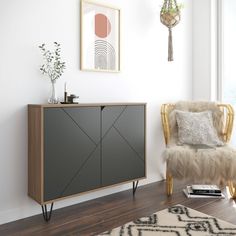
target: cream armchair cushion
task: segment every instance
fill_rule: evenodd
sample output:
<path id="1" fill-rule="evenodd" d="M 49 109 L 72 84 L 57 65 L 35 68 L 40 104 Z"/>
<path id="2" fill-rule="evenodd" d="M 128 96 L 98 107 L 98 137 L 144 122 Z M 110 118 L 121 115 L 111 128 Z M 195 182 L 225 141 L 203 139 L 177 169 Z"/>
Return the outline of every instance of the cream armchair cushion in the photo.
<path id="1" fill-rule="evenodd" d="M 217 105 L 217 103 L 213 102 L 194 102 L 182 101 L 174 104 L 168 108 L 168 114 L 166 114 L 166 117 L 169 128 L 169 132 L 168 143 L 166 144 L 178 144 L 178 127 L 176 117 L 176 110 L 180 111 L 191 112 L 198 112 L 211 111 L 212 115 L 213 125 L 216 130 L 218 136 L 220 140 L 224 140 L 224 134 L 223 136 L 224 126 L 224 113 Z"/>
<path id="2" fill-rule="evenodd" d="M 196 149 L 189 146 L 177 146 L 173 145 L 164 151 L 164 158 L 166 159 L 168 167 L 168 171 L 173 177 L 178 179 L 191 181 L 191 183 L 202 183 L 217 184 L 222 183 L 227 184 L 227 181 L 232 180 L 236 182 L 236 150 L 228 146 L 212 148 L 204 149 Z"/>
<path id="3" fill-rule="evenodd" d="M 221 141 L 220 141 L 215 128 L 213 124 L 212 113 L 212 111 L 194 112 L 188 112 L 176 110 L 176 117 L 178 129 L 178 144 L 183 145 L 183 144 L 196 145 L 218 146 L 222 146 L 225 144 Z"/>

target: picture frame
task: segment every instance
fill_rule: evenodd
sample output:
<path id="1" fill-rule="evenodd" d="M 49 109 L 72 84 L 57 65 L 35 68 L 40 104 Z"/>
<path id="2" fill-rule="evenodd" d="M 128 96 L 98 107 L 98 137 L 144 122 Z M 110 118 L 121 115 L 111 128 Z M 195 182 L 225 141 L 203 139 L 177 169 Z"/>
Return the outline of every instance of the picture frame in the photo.
<path id="1" fill-rule="evenodd" d="M 80 69 L 84 71 L 111 72 L 120 72 L 120 9 L 113 6 L 104 5 L 90 0 L 81 0 L 80 29 L 81 27 L 80 36 Z"/>

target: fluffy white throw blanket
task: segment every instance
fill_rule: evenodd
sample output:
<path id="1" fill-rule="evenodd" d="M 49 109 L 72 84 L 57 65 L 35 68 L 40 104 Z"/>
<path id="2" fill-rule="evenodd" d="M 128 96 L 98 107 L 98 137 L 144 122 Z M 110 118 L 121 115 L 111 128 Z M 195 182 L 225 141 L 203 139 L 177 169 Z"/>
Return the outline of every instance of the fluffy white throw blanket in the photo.
<path id="1" fill-rule="evenodd" d="M 219 136 L 222 140 L 223 118 L 223 113 L 218 107 L 215 103 L 209 102 L 180 102 L 176 104 L 174 109 L 170 112 L 169 119 L 170 126 L 171 132 L 170 142 L 163 155 L 167 162 L 167 166 L 168 170 L 174 178 L 181 179 L 186 179 L 190 180 L 194 182 L 209 183 L 216 183 L 214 184 L 224 183 L 225 184 L 228 180 L 232 180 L 236 182 L 236 150 L 233 148 L 226 145 L 222 147 L 211 148 L 207 149 L 195 149 L 190 146 L 186 145 L 182 146 L 178 146 L 177 143 L 178 132 L 177 125 L 175 117 L 175 109 L 187 111 L 198 112 L 207 110 L 211 110 L 213 113 L 213 122 Z"/>

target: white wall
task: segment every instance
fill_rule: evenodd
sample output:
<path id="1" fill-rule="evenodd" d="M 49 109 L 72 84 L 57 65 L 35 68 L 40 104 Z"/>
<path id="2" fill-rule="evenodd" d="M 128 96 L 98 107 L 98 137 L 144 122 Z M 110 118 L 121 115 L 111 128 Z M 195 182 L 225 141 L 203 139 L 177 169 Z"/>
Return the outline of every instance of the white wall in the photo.
<path id="1" fill-rule="evenodd" d="M 217 46 L 217 14 L 216 16 L 217 8 L 217 0 L 194 0 L 192 4 L 193 4 L 193 21 L 192 19 L 193 27 L 193 90 L 193 100 L 216 100 L 217 96 L 217 56 L 216 52 Z"/>
<path id="2" fill-rule="evenodd" d="M 160 23 L 159 16 L 160 7 L 162 0 L 106 0 L 102 2 L 118 6 L 122 11 L 121 36 L 122 34 L 122 72 L 117 74 L 84 72 L 79 70 L 79 37 L 80 33 L 79 26 L 79 0 L 0 0 L 0 96 L 1 104 L 0 127 L 0 186 L 1 190 L 0 199 L 0 223 L 11 221 L 32 215 L 41 213 L 41 207 L 27 196 L 27 103 L 46 103 L 48 98 L 50 85 L 48 80 L 39 73 L 39 66 L 43 60 L 37 46 L 42 43 L 50 44 L 55 41 L 62 43 L 62 54 L 67 64 L 67 68 L 64 75 L 57 84 L 58 92 L 61 98 L 63 94 L 63 82 L 67 81 L 69 92 L 80 95 L 80 103 L 91 102 L 147 102 L 147 170 L 148 176 L 147 180 L 140 183 L 144 184 L 160 180 L 164 177 L 164 165 L 161 156 L 164 146 L 160 120 L 160 105 L 164 102 L 169 102 L 181 99 L 192 99 L 192 1 L 184 0 L 185 7 L 183 11 L 181 23 L 173 30 L 174 44 L 174 62 L 167 62 L 167 29 Z M 56 203 L 55 208 L 72 204 L 130 188 L 131 184 L 91 193 Z"/>

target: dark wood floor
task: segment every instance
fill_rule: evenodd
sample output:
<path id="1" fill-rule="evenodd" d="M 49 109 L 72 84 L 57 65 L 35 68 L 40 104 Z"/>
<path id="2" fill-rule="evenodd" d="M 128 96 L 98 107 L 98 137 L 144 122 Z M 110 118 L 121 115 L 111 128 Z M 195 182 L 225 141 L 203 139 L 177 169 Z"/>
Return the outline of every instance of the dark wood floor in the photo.
<path id="1" fill-rule="evenodd" d="M 50 222 L 48 223 L 44 222 L 42 215 L 38 215 L 6 224 L 0 226 L 0 234 L 5 236 L 10 235 L 31 235 L 35 236 L 40 235 L 81 235 L 94 235 L 123 224 L 146 215 L 148 215 L 172 205 L 177 204 L 181 204 L 232 223 L 236 225 L 236 206 L 235 201 L 226 197 L 226 199 L 187 199 L 182 192 L 183 184 L 175 183 L 175 190 L 173 196 L 170 198 L 166 197 L 165 192 L 165 181 L 151 184 L 138 188 L 135 197 L 132 196 L 131 190 L 126 191 L 100 198 L 54 211 Z"/>

